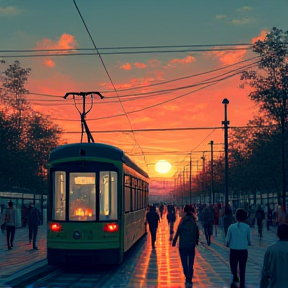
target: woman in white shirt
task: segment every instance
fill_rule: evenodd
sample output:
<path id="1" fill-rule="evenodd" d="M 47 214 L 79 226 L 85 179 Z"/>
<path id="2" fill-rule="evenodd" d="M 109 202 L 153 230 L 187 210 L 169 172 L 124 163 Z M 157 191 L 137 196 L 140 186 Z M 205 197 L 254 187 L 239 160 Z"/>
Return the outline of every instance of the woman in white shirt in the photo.
<path id="1" fill-rule="evenodd" d="M 227 245 L 230 249 L 230 266 L 231 272 L 233 276 L 233 281 L 230 288 L 237 287 L 234 283 L 239 282 L 239 280 L 237 273 L 238 262 L 239 263 L 240 277 L 240 288 L 245 288 L 245 279 L 246 265 L 248 257 L 248 248 L 251 244 L 251 233 L 250 226 L 244 222 L 247 218 L 247 212 L 243 209 L 238 209 L 235 214 L 235 216 L 237 223 L 230 225 L 228 229 L 226 241 L 227 241 Z"/>

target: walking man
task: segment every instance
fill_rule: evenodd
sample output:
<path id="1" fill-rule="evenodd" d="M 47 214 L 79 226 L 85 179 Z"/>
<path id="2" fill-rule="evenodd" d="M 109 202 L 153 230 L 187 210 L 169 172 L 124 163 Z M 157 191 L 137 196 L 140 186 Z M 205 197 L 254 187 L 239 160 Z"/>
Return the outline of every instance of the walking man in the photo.
<path id="1" fill-rule="evenodd" d="M 8 203 L 8 208 L 5 215 L 6 228 L 7 238 L 7 244 L 8 250 L 11 250 L 13 247 L 13 242 L 15 234 L 16 218 L 16 213 L 14 208 L 13 207 L 13 203 L 14 202 L 10 201 Z"/>
<path id="2" fill-rule="evenodd" d="M 185 214 L 182 218 L 177 229 L 174 239 L 173 238 L 172 246 L 175 247 L 178 237 L 180 238 L 179 243 L 179 252 L 183 269 L 184 274 L 186 278 L 185 285 L 186 283 L 186 287 L 192 287 L 193 269 L 194 264 L 195 252 L 195 246 L 198 245 L 199 239 L 199 230 L 193 213 L 195 212 L 194 208 L 190 205 L 186 205 L 184 208 L 184 212 Z"/>
<path id="3" fill-rule="evenodd" d="M 263 238 L 263 232 L 262 234 L 263 227 L 263 223 L 262 223 L 265 218 L 265 214 L 263 209 L 262 209 L 261 205 L 259 205 L 255 215 L 255 217 L 257 221 L 258 230 L 258 234 L 259 238 Z"/>
<path id="4" fill-rule="evenodd" d="M 237 223 L 230 225 L 228 229 L 226 241 L 227 241 L 227 245 L 230 249 L 230 267 L 233 278 L 231 285 L 231 288 L 237 287 L 235 283 L 239 282 L 239 277 L 238 279 L 237 272 L 238 264 L 239 262 L 240 280 L 240 288 L 245 288 L 245 277 L 246 265 L 248 257 L 248 248 L 251 244 L 251 233 L 250 226 L 243 222 L 247 220 L 247 215 L 244 209 L 239 208 L 236 212 L 235 216 Z"/>
<path id="5" fill-rule="evenodd" d="M 29 235 L 29 244 L 31 244 L 33 237 L 33 248 L 34 250 L 38 250 L 38 248 L 36 245 L 36 239 L 38 231 L 38 227 L 40 222 L 40 213 L 38 209 L 31 203 L 30 206 L 30 208 L 28 212 L 28 217 Z"/>
<path id="6" fill-rule="evenodd" d="M 205 207 L 202 213 L 202 223 L 204 230 L 205 237 L 207 242 L 207 245 L 210 246 L 211 242 L 211 236 L 213 233 L 214 215 L 214 211 L 212 205 L 207 206 L 209 207 Z"/>
<path id="7" fill-rule="evenodd" d="M 146 215 L 146 221 L 147 221 L 149 225 L 149 229 L 151 234 L 151 240 L 153 250 L 155 248 L 156 236 L 158 225 L 158 223 L 160 220 L 159 214 L 156 211 L 156 210 L 155 206 L 151 206 L 150 210 L 149 211 Z"/>
<path id="8" fill-rule="evenodd" d="M 261 281 L 260 284 L 260 288 L 268 288 L 287 287 L 288 283 L 288 272 L 287 274 L 288 268 L 288 224 L 280 224 L 277 229 L 277 234 L 279 241 L 274 244 L 269 246 L 266 251 L 264 258 Z"/>

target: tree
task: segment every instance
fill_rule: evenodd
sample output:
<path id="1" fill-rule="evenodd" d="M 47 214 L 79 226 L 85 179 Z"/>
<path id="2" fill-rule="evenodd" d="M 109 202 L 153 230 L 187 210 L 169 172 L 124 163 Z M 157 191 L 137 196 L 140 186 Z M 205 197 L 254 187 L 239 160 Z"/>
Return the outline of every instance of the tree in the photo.
<path id="1" fill-rule="evenodd" d="M 287 61 L 288 53 L 288 31 L 284 32 L 283 30 L 274 27 L 266 36 L 263 41 L 259 40 L 253 44 L 253 51 L 259 54 L 260 58 L 259 67 L 259 71 L 244 71 L 240 79 L 246 81 L 254 90 L 249 94 L 249 98 L 259 104 L 259 110 L 267 117 L 271 117 L 279 127 L 281 130 L 281 149 L 282 183 L 282 199 L 283 209 L 286 209 L 286 169 L 285 132 L 287 128 L 288 114 L 288 65 Z"/>
<path id="2" fill-rule="evenodd" d="M 49 117 L 33 110 L 26 99 L 26 95 L 30 92 L 25 88 L 31 68 L 26 69 L 21 67 L 19 61 L 15 61 L 13 65 L 10 65 L 4 73 L 3 86 L 1 90 L 1 99 L 6 108 L 0 112 L 0 140 L 1 154 L 0 156 L 1 164 L 0 168 L 1 188 L 12 188 L 14 185 L 21 189 L 45 190 L 46 185 L 46 168 L 48 156 L 52 149 L 58 146 L 60 141 L 61 129 L 50 121 Z"/>

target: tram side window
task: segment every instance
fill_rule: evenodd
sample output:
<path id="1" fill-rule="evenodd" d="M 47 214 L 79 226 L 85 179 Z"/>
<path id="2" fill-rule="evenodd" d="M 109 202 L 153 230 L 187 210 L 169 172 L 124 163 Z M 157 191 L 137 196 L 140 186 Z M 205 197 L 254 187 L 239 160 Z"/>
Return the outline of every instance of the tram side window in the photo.
<path id="1" fill-rule="evenodd" d="M 99 184 L 100 186 L 100 212 L 99 219 L 100 221 L 111 220 L 117 220 L 117 186 L 117 174 L 116 172 L 106 171 L 101 171 L 100 174 Z"/>
<path id="2" fill-rule="evenodd" d="M 131 176 L 127 175 L 125 175 L 125 192 L 124 190 L 125 196 L 125 212 L 130 212 L 131 206 Z"/>
<path id="3" fill-rule="evenodd" d="M 65 214 L 66 208 L 66 175 L 64 171 L 56 171 L 52 173 L 53 187 L 53 197 L 52 216 L 52 220 L 60 220 L 65 221 L 66 219 L 66 212 Z"/>
<path id="4" fill-rule="evenodd" d="M 96 188 L 95 184 L 96 178 L 96 174 L 94 173 L 74 172 L 76 173 L 70 173 L 69 198 L 69 221 L 96 221 Z"/>

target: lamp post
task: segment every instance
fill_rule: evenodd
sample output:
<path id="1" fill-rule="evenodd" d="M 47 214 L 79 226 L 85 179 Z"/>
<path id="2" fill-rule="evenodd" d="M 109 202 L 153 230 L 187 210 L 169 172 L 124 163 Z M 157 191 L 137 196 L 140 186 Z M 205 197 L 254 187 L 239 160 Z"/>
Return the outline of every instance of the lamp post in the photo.
<path id="1" fill-rule="evenodd" d="M 229 103 L 229 101 L 226 97 L 222 102 L 223 105 L 224 103 L 224 121 L 222 121 L 222 123 L 224 126 L 224 136 L 225 154 L 225 194 L 225 206 L 228 206 L 229 199 L 228 196 L 228 126 L 230 123 L 227 119 L 227 106 Z"/>
<path id="2" fill-rule="evenodd" d="M 213 206 L 215 204 L 215 200 L 214 185 L 214 175 L 213 171 L 214 173 L 213 168 L 213 147 L 214 141 L 211 140 L 210 143 L 207 144 L 211 145 L 211 190 L 212 198 L 212 202 Z"/>

